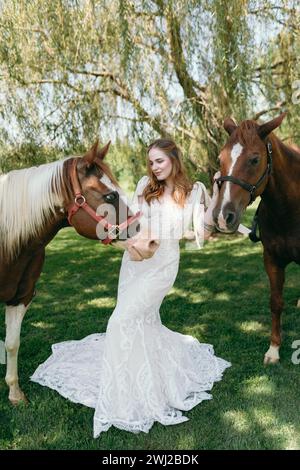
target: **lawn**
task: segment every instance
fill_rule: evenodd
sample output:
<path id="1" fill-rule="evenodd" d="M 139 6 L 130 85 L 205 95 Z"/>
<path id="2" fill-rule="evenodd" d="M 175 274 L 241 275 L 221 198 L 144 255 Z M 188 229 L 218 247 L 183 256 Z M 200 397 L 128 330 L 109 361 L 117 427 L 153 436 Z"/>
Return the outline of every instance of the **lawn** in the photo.
<path id="1" fill-rule="evenodd" d="M 287 271 L 283 320 L 283 342 L 280 365 L 264 367 L 263 356 L 269 345 L 270 323 L 268 281 L 263 267 L 261 244 L 252 244 L 247 238 L 222 236 L 206 244 L 202 251 L 182 251 L 180 269 L 175 285 L 164 301 L 161 310 L 162 321 L 168 328 L 197 337 L 199 341 L 214 344 L 216 354 L 232 362 L 232 367 L 226 370 L 222 381 L 215 384 L 212 391 L 213 399 L 202 403 L 186 414 L 190 421 L 174 426 L 163 426 L 156 423 L 148 434 L 133 434 L 113 428 L 96 439 L 92 437 L 93 410 L 67 401 L 55 392 L 29 381 L 30 376 L 38 365 L 50 355 L 51 344 L 68 339 L 79 339 L 91 333 L 105 331 L 107 322 L 115 304 L 118 276 L 122 253 L 116 250 L 79 237 L 70 229 L 64 229 L 48 247 L 45 265 L 37 287 L 38 294 L 24 320 L 21 337 L 20 360 L 20 382 L 30 401 L 30 405 L 13 408 L 7 400 L 7 390 L 4 380 L 5 366 L 1 364 L 0 399 L 0 449 L 7 449 L 198 449 L 300 449 L 300 366 L 292 363 L 292 342 L 300 337 L 300 314 L 295 306 L 300 293 L 300 270 L 291 264 Z M 4 339 L 4 314 L 0 330 L 0 338 Z"/>

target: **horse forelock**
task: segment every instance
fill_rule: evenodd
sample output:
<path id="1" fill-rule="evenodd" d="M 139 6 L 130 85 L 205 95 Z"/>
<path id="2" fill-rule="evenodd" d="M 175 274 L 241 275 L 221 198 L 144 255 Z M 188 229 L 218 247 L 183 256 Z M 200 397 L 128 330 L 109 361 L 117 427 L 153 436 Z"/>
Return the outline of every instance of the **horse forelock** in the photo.
<path id="1" fill-rule="evenodd" d="M 237 142 L 238 142 L 245 147 L 253 145 L 258 138 L 259 138 L 258 133 L 258 125 L 255 121 L 251 120 L 246 120 L 241 122 L 241 124 L 237 127 L 232 136 L 232 142 L 233 144 Z"/>
<path id="2" fill-rule="evenodd" d="M 111 170 L 108 165 L 101 160 L 99 159 L 97 159 L 97 164 L 102 172 L 103 172 L 103 175 L 107 177 L 110 180 L 112 184 L 118 188 L 119 186 L 119 185 Z"/>
<path id="3" fill-rule="evenodd" d="M 10 259 L 15 257 L 24 243 L 32 237 L 38 236 L 48 217 L 55 213 L 56 207 L 63 204 L 63 172 L 65 159 L 59 161 L 39 166 L 26 169 L 11 171 L 11 172 L 0 176 L 0 255 Z"/>

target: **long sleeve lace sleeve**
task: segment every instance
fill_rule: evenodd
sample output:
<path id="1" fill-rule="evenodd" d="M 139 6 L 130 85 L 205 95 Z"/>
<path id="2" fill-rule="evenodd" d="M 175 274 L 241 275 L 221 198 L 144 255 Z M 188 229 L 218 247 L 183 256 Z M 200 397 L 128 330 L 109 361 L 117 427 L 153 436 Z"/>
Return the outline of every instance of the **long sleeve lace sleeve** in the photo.
<path id="1" fill-rule="evenodd" d="M 141 200 L 140 198 L 142 197 L 143 191 L 148 182 L 149 179 L 148 176 L 143 176 L 138 182 L 133 196 L 132 199 L 132 206 L 134 206 L 136 210 L 139 210 L 141 207 Z"/>
<path id="2" fill-rule="evenodd" d="M 201 182 L 196 182 L 197 188 L 194 198 L 193 211 L 192 221 L 193 223 L 193 229 L 194 231 L 196 244 L 199 249 L 203 247 L 204 239 L 204 219 L 205 213 L 210 203 L 211 199 L 204 184 Z"/>
<path id="3" fill-rule="evenodd" d="M 194 185 L 192 192 L 192 197 L 190 198 L 185 211 L 186 217 L 185 232 L 183 237 L 186 241 L 185 247 L 192 250 L 199 249 L 203 248 L 204 238 L 204 220 L 205 212 L 210 203 L 210 197 L 204 184 L 198 181 Z"/>

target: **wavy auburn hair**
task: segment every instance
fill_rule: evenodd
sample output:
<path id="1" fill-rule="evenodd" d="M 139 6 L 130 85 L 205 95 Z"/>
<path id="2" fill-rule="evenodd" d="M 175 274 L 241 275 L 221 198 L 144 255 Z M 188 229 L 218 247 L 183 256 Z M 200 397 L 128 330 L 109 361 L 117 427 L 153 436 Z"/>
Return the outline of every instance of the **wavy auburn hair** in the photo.
<path id="1" fill-rule="evenodd" d="M 158 139 L 149 145 L 147 152 L 148 156 L 151 148 L 157 148 L 162 150 L 164 154 L 170 158 L 172 162 L 172 171 L 170 176 L 172 177 L 174 185 L 172 196 L 175 202 L 181 206 L 183 206 L 187 197 L 191 192 L 193 185 L 186 173 L 182 160 L 182 155 L 180 150 L 175 143 L 175 142 L 169 139 Z M 159 181 L 151 169 L 149 158 L 147 160 L 147 169 L 150 180 L 146 187 L 144 188 L 143 195 L 149 205 L 152 199 L 157 199 L 162 196 L 166 184 L 165 180 Z"/>

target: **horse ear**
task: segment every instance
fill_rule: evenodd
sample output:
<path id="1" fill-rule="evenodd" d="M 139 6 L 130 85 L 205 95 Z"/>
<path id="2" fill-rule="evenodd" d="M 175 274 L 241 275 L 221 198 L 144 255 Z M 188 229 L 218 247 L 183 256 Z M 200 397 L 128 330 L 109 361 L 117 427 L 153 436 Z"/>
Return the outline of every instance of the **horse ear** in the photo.
<path id="1" fill-rule="evenodd" d="M 83 157 L 83 159 L 86 163 L 88 168 L 92 165 L 97 157 L 98 151 L 98 142 L 99 144 L 98 138 L 96 141 L 86 154 Z"/>
<path id="2" fill-rule="evenodd" d="M 263 139 L 271 132 L 275 129 L 280 126 L 283 120 L 287 114 L 288 113 L 284 112 L 274 119 L 263 124 L 259 126 L 258 131 L 259 136 Z"/>
<path id="3" fill-rule="evenodd" d="M 234 120 L 228 117 L 224 120 L 223 126 L 226 131 L 229 135 L 231 135 L 233 131 L 237 128 L 237 124 L 234 121 Z"/>
<path id="4" fill-rule="evenodd" d="M 99 149 L 97 154 L 98 158 L 100 158 L 102 160 L 104 159 L 108 151 L 111 141 L 109 141 L 103 148 Z"/>

